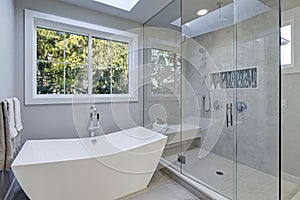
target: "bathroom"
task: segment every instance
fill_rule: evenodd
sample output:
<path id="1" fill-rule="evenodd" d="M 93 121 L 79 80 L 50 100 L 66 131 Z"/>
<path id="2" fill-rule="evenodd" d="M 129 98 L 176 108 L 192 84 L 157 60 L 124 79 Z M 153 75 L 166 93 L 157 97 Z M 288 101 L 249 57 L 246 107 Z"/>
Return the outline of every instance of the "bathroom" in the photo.
<path id="1" fill-rule="evenodd" d="M 139 191 L 132 189 L 128 196 L 118 196 L 122 199 L 273 199 L 293 200 L 300 199 L 300 168 L 297 123 L 298 104 L 299 95 L 296 87 L 300 68 L 298 64 L 298 23 L 300 2 L 293 0 L 165 0 L 133 0 L 118 5 L 118 1 L 76 0 L 3 0 L 0 9 L 0 23 L 4 28 L 0 32 L 2 65 L 0 69 L 0 100 L 12 97 L 19 98 L 23 130 L 19 131 L 20 148 L 28 141 L 43 141 L 98 138 L 136 127 L 141 127 L 159 134 L 167 138 L 159 162 L 148 162 L 157 170 L 145 178 L 146 187 Z M 10 169 L 1 171 L 0 186 L 0 199 L 37 199 L 27 186 L 36 181 L 27 182 Z M 37 34 L 51 33 L 62 39 L 63 48 L 59 51 L 45 52 L 46 44 L 42 39 L 36 39 Z M 65 49 L 73 45 L 79 47 L 72 50 L 83 55 L 77 56 Z M 68 38 L 79 38 L 81 45 L 68 43 Z M 95 127 L 91 120 L 92 108 L 95 112 Z M 127 64 L 115 69 L 111 66 L 122 62 Z M 122 52 L 112 53 L 114 47 L 122 48 Z M 19 154 L 19 158 L 27 151 L 27 144 Z M 80 184 L 89 187 L 83 176 Z M 101 50 L 101 45 L 105 45 L 111 52 Z M 52 48 L 61 48 L 55 40 Z M 103 180 L 98 183 L 100 192 Z M 100 195 L 98 199 L 110 199 Z M 110 182 L 105 185 L 114 184 L 112 177 Z M 17 158 L 15 166 L 22 160 Z M 119 162 L 121 168 L 127 164 Z M 66 194 L 69 189 L 59 191 Z M 42 75 L 42 69 L 49 71 Z"/>

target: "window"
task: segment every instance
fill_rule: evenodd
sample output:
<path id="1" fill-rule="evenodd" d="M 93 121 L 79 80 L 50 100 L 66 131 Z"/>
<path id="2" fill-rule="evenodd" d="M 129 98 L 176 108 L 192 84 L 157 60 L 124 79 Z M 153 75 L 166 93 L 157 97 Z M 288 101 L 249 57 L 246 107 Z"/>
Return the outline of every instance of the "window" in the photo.
<path id="1" fill-rule="evenodd" d="M 26 104 L 70 103 L 72 103 L 73 98 L 77 98 L 82 102 L 86 102 L 137 101 L 137 80 L 138 72 L 133 68 L 137 66 L 137 56 L 134 50 L 137 49 L 137 35 L 105 27 L 85 23 L 41 13 L 32 11 L 26 10 L 26 25 L 25 38 L 26 53 L 25 101 Z"/>
<path id="2" fill-rule="evenodd" d="M 151 94 L 152 96 L 161 95 L 172 95 L 177 94 L 180 90 L 181 60 L 181 56 L 176 53 L 169 51 L 158 49 L 151 49 L 151 61 L 152 65 L 151 80 L 152 85 L 151 88 Z"/>
<path id="3" fill-rule="evenodd" d="M 36 27 L 37 43 L 36 45 L 37 49 L 36 71 L 37 83 L 37 94 L 88 94 L 88 36 L 56 30 L 46 29 L 48 28 Z"/>
<path id="4" fill-rule="evenodd" d="M 93 76 L 93 94 L 128 94 L 128 50 L 128 43 L 126 43 L 104 39 L 92 37 L 92 54 Z"/>
<path id="5" fill-rule="evenodd" d="M 292 26 L 293 25 L 289 24 L 282 27 L 281 28 L 281 65 L 283 68 L 288 67 L 292 67 L 293 61 L 293 55 L 292 42 L 293 44 L 292 37 Z"/>

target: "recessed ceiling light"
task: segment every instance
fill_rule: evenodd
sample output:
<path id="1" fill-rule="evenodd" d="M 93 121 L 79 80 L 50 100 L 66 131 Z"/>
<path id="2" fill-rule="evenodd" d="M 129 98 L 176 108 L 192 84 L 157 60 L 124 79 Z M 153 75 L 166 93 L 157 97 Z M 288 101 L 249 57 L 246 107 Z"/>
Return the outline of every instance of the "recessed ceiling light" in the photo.
<path id="1" fill-rule="evenodd" d="M 104 4 L 127 11 L 131 11 L 133 8 L 140 0 L 95 0 L 93 1 L 98 2 Z"/>
<path id="2" fill-rule="evenodd" d="M 206 9 L 202 9 L 198 11 L 197 14 L 198 16 L 202 16 L 208 13 L 208 10 Z"/>

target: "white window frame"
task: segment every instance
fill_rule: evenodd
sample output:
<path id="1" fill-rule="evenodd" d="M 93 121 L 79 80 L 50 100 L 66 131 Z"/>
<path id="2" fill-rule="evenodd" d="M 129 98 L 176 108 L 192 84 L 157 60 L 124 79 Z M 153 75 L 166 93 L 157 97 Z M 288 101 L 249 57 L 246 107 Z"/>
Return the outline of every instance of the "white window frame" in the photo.
<path id="1" fill-rule="evenodd" d="M 149 58 L 148 62 L 151 63 L 151 55 L 152 57 L 151 51 L 152 49 L 156 49 L 164 51 L 172 52 L 178 55 L 182 56 L 180 50 L 180 46 L 181 46 L 180 42 L 176 43 L 172 41 L 168 41 L 156 38 L 150 37 L 148 40 L 148 47 L 149 51 L 148 54 Z M 170 100 L 177 100 L 175 99 L 174 99 L 174 95 L 176 96 L 180 91 L 175 90 L 173 94 L 152 94 L 151 89 L 149 89 L 148 92 L 148 98 L 151 99 L 155 99 L 164 98 Z M 179 83 L 175 81 L 174 85 L 181 84 L 181 79 Z M 152 72 L 147 72 L 147 74 L 150 74 Z M 177 86 L 174 87 L 177 88 Z M 181 76 L 180 79 L 182 78 Z"/>
<path id="2" fill-rule="evenodd" d="M 291 46 L 291 64 L 282 64 L 280 63 L 282 68 L 284 69 L 294 67 L 294 19 L 289 19 L 291 20 L 287 20 L 283 22 L 281 28 L 289 25 L 291 26 L 291 42 L 290 40 Z"/>
<path id="3" fill-rule="evenodd" d="M 138 101 L 138 69 L 137 71 L 138 63 L 138 35 L 136 34 L 111 28 L 61 17 L 34 11 L 26 9 L 25 12 L 25 105 L 40 104 L 69 104 L 74 102 L 79 103 L 90 103 L 113 102 L 121 102 Z M 93 70 L 91 62 L 91 58 L 89 58 L 88 76 L 89 82 L 88 94 L 37 94 L 36 59 L 37 61 L 36 48 L 37 41 L 36 32 L 37 26 L 57 30 L 67 31 L 80 34 L 89 35 L 89 40 L 91 40 L 92 36 L 100 37 L 122 42 L 125 42 L 129 44 L 129 59 L 128 57 L 129 64 L 128 68 L 129 72 L 129 94 L 92 94 L 92 72 Z M 91 42 L 89 42 L 89 51 L 91 48 Z"/>
<path id="4" fill-rule="evenodd" d="M 300 73 L 300 68 L 297 64 L 297 59 L 295 56 L 295 44 L 296 40 L 295 35 L 297 31 L 296 32 L 295 26 L 297 23 L 298 18 L 296 16 L 299 11 L 297 6 L 296 8 L 291 9 L 284 12 L 283 11 L 281 22 L 281 26 L 291 25 L 291 38 L 292 64 L 290 65 L 281 65 L 281 63 L 280 62 L 281 68 L 281 73 L 284 74 L 289 74 Z"/>

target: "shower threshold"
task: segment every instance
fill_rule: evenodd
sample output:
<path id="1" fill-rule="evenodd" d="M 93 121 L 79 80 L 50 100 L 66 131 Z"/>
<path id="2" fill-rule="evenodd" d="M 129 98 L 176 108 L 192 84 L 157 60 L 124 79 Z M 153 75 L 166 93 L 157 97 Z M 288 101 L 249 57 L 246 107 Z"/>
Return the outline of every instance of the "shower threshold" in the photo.
<path id="1" fill-rule="evenodd" d="M 163 170 L 171 176 L 182 185 L 185 187 L 193 193 L 201 199 L 206 200 L 230 200 L 230 199 L 215 191 L 208 186 L 204 183 L 199 180 L 200 181 L 197 181 L 193 180 L 196 178 L 191 178 L 181 173 L 180 174 L 180 170 L 177 166 L 173 166 L 172 163 L 167 160 L 161 157 L 160 164 L 164 169 Z"/>

